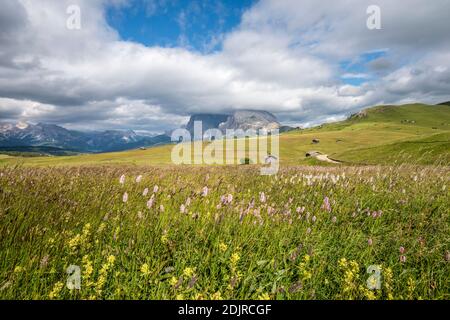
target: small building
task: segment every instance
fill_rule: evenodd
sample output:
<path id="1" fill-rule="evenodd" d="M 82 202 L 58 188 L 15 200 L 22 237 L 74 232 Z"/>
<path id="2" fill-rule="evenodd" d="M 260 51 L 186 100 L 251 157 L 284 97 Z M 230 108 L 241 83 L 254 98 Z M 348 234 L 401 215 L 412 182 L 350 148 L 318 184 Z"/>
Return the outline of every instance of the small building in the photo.
<path id="1" fill-rule="evenodd" d="M 265 164 L 270 164 L 278 162 L 278 158 L 270 154 L 265 158 Z"/>

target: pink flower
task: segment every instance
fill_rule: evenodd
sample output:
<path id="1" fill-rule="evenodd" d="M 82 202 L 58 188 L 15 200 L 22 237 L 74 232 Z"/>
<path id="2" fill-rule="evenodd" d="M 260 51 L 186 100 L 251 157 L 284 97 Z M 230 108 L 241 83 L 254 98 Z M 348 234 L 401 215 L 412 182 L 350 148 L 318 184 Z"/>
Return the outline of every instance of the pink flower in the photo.
<path id="1" fill-rule="evenodd" d="M 400 258 L 400 262 L 405 263 L 406 261 L 406 256 L 405 255 L 401 255 Z"/>
<path id="2" fill-rule="evenodd" d="M 119 183 L 123 185 L 125 182 L 125 175 L 122 175 L 119 180 Z"/>
<path id="3" fill-rule="evenodd" d="M 209 190 L 207 186 L 203 187 L 201 195 L 204 197 L 206 197 L 208 194 Z"/>
<path id="4" fill-rule="evenodd" d="M 402 245 L 399 249 L 399 251 L 402 255 L 403 253 L 404 255 L 405 249 Z"/>
<path id="5" fill-rule="evenodd" d="M 323 202 L 322 209 L 323 209 L 328 212 L 331 212 L 331 207 L 330 202 L 328 197 L 325 197 Z"/>
<path id="6" fill-rule="evenodd" d="M 136 183 L 140 183 L 142 180 L 142 175 L 138 175 L 140 176 L 137 176 L 135 181 Z"/>
<path id="7" fill-rule="evenodd" d="M 371 246 L 372 246 L 373 242 L 373 241 L 370 237 L 368 240 L 368 245 Z"/>
<path id="8" fill-rule="evenodd" d="M 154 196 L 152 196 L 147 203 L 147 207 L 150 209 L 151 209 L 154 203 Z"/>
<path id="9" fill-rule="evenodd" d="M 126 191 L 123 195 L 123 201 L 125 204 L 128 200 L 128 194 Z"/>
<path id="10" fill-rule="evenodd" d="M 296 210 L 297 213 L 301 214 L 305 211 L 305 207 L 297 207 Z"/>
<path id="11" fill-rule="evenodd" d="M 148 187 L 147 189 L 146 187 L 143 192 L 143 196 L 147 196 L 147 195 L 149 191 Z"/>

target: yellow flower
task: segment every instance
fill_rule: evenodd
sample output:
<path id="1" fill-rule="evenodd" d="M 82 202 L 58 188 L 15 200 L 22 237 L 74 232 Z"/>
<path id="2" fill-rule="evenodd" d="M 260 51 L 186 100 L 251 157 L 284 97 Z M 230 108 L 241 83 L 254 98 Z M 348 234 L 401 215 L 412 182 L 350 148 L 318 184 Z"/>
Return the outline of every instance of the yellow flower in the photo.
<path id="1" fill-rule="evenodd" d="M 269 300 L 271 299 L 269 294 L 267 293 L 262 293 L 264 294 L 261 294 L 258 296 L 258 300 Z"/>
<path id="2" fill-rule="evenodd" d="M 188 278 L 192 278 L 193 275 L 195 271 L 196 270 L 190 267 L 188 267 L 184 269 L 183 274 L 184 276 Z"/>
<path id="3" fill-rule="evenodd" d="M 307 253 L 304 257 L 304 260 L 306 263 L 310 261 L 310 257 Z"/>
<path id="4" fill-rule="evenodd" d="M 24 270 L 23 267 L 19 266 L 16 266 L 14 270 L 14 273 L 19 273 L 23 271 Z"/>
<path id="5" fill-rule="evenodd" d="M 99 233 L 103 232 L 106 227 L 106 224 L 102 222 L 99 227 L 97 231 Z"/>
<path id="6" fill-rule="evenodd" d="M 49 293 L 49 297 L 50 299 L 54 299 L 58 297 L 63 287 L 63 283 L 62 282 L 58 282 L 56 283 L 55 284 L 53 290 Z"/>
<path id="7" fill-rule="evenodd" d="M 168 240 L 168 236 L 165 232 L 161 237 L 161 241 L 163 244 L 167 244 L 169 239 Z"/>
<path id="8" fill-rule="evenodd" d="M 92 283 L 90 280 L 90 276 L 91 276 L 93 272 L 93 268 L 92 263 L 87 255 L 86 255 L 82 257 L 83 269 L 83 279 L 84 285 L 88 287 L 92 285 Z"/>
<path id="9" fill-rule="evenodd" d="M 223 300 L 223 299 L 220 292 L 219 291 L 215 293 L 211 296 L 211 300 Z"/>
<path id="10" fill-rule="evenodd" d="M 240 255 L 237 253 L 233 253 L 230 259 L 232 265 L 236 265 L 240 259 Z"/>
<path id="11" fill-rule="evenodd" d="M 225 243 L 221 242 L 219 245 L 219 250 L 223 252 L 227 251 L 228 247 Z"/>
<path id="12" fill-rule="evenodd" d="M 142 273 L 142 274 L 146 276 L 150 274 L 150 272 L 149 267 L 147 263 L 146 263 L 142 265 L 140 269 L 140 270 Z"/>
<path id="13" fill-rule="evenodd" d="M 345 268 L 347 265 L 347 259 L 345 258 L 341 258 L 338 263 L 339 263 L 339 266 L 343 268 Z"/>
<path id="14" fill-rule="evenodd" d="M 111 265 L 113 265 L 115 261 L 115 259 L 116 259 L 114 255 L 110 255 L 107 260 L 107 262 Z"/>
<path id="15" fill-rule="evenodd" d="M 176 300 L 184 300 L 184 298 L 183 294 L 179 294 L 176 296 Z"/>
<path id="16" fill-rule="evenodd" d="M 178 284 L 178 282 L 179 280 L 175 277 L 174 276 L 170 279 L 169 284 L 174 287 Z"/>

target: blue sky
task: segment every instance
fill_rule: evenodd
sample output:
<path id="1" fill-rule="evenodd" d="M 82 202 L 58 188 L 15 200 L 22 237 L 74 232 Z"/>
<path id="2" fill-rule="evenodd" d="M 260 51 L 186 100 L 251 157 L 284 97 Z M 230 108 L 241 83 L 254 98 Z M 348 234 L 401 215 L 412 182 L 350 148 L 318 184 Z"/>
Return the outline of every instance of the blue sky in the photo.
<path id="1" fill-rule="evenodd" d="M 134 0 L 124 7 L 110 6 L 107 10 L 107 20 L 110 25 L 119 32 L 122 39 L 141 43 L 147 46 L 176 47 L 182 47 L 201 52 L 208 52 L 220 50 L 223 35 L 239 25 L 243 12 L 251 7 L 257 1 L 253 0 L 149 0 Z"/>
<path id="2" fill-rule="evenodd" d="M 5 120 L 53 123 L 76 129 L 130 129 L 157 133 L 183 125 L 192 113 L 222 113 L 245 109 L 263 110 L 273 113 L 283 124 L 302 125 L 333 121 L 372 105 L 414 102 L 437 103 L 450 100 L 450 44 L 448 15 L 450 4 L 449 0 L 376 0 L 380 7 L 382 29 L 376 30 L 367 29 L 367 9 L 373 0 L 258 0 L 189 1 L 185 0 L 99 0 L 29 1 L 3 0 L 0 15 L 0 118 Z M 67 27 L 68 5 L 80 7 L 82 27 L 76 30 Z"/>

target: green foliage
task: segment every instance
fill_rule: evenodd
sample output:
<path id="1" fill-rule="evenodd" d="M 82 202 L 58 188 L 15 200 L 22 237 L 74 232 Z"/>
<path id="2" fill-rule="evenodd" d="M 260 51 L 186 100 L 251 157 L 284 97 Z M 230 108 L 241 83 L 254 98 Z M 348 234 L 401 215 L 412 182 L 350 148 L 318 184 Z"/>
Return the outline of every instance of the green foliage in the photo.
<path id="1" fill-rule="evenodd" d="M 5 166 L 0 169 L 0 299 L 332 299 L 449 299 L 450 219 L 449 213 L 448 167 L 429 166 L 363 167 L 325 167 L 283 168 L 277 176 L 261 176 L 255 166 L 203 167 L 142 167 L 120 166 L 29 168 Z M 71 265 L 81 266 L 81 290 L 66 289 L 66 270 Z M 381 290 L 368 290 L 366 284 L 369 275 L 366 269 L 372 265 L 381 266 Z M 118 182 L 121 175 L 125 175 L 124 185 Z"/>

